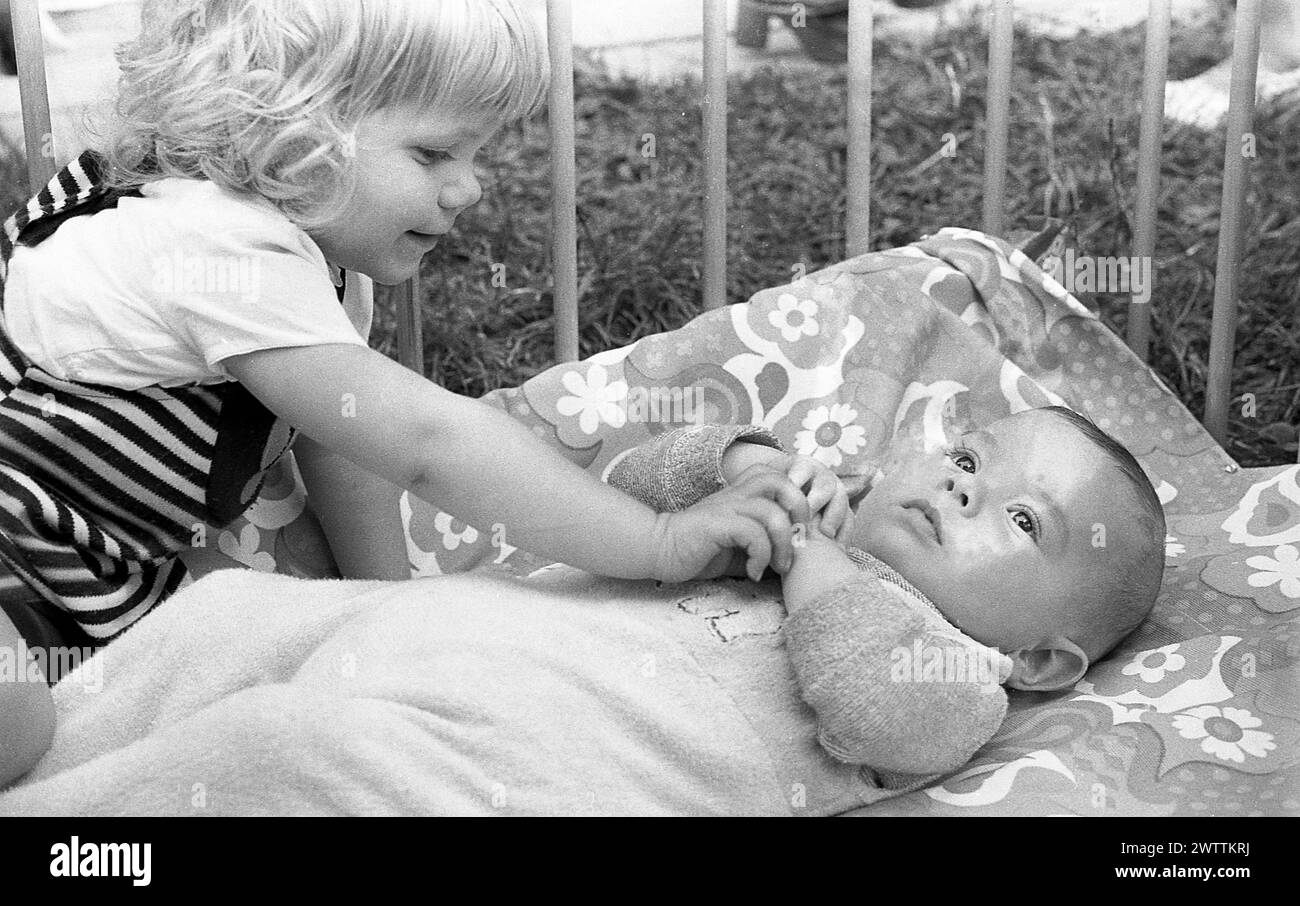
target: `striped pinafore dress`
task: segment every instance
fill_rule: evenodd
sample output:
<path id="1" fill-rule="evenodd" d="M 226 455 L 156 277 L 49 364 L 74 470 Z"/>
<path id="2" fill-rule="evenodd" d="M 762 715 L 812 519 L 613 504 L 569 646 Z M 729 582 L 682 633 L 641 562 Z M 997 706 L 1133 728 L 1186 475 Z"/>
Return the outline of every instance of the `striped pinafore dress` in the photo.
<path id="1" fill-rule="evenodd" d="M 204 535 L 203 526 L 226 526 L 255 502 L 267 471 L 290 447 L 297 433 L 235 382 L 126 390 L 56 378 L 28 361 L 8 338 L 0 294 L 0 561 L 11 572 L 0 591 L 36 597 L 69 615 L 95 644 L 111 639 L 178 589 L 188 574 L 178 554 Z M 108 191 L 99 183 L 104 159 L 90 150 L 66 167 L 4 225 L 0 241 L 0 280 L 4 280 L 15 244 L 37 245 L 67 219 L 115 206 L 122 195 L 140 195 L 139 190 Z"/>

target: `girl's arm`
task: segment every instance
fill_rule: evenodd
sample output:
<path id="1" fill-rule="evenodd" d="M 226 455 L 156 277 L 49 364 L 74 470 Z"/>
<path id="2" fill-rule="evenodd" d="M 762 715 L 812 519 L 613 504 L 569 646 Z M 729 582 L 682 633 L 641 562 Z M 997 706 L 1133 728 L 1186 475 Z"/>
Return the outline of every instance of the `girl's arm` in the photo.
<path id="1" fill-rule="evenodd" d="M 323 447 L 305 435 L 295 441 L 293 452 L 307 492 L 308 504 L 319 521 L 341 575 L 350 579 L 406 580 L 410 578 L 411 570 L 399 508 L 401 488 Z"/>
<path id="2" fill-rule="evenodd" d="M 0 678 L 0 790 L 30 770 L 51 746 L 55 728 L 55 712 L 51 691 L 42 677 L 33 682 L 10 676 Z M 0 609 L 0 652 L 9 658 L 20 678 L 27 675 L 28 649 L 24 639 L 7 615 Z"/>
<path id="3" fill-rule="evenodd" d="M 371 349 L 353 345 L 333 344 L 263 350 L 224 359 L 226 370 L 275 413 L 332 452 L 481 529 L 492 529 L 498 524 L 510 544 L 605 576 L 677 581 L 695 577 L 721 550 L 743 546 L 760 575 L 769 560 L 782 572 L 792 560 L 790 519 L 807 520 L 807 501 L 790 482 L 773 473 L 749 483 L 745 491 L 704 509 L 692 508 L 677 514 L 660 514 L 609 487 L 557 453 L 516 421 L 486 404 L 450 393 Z"/>

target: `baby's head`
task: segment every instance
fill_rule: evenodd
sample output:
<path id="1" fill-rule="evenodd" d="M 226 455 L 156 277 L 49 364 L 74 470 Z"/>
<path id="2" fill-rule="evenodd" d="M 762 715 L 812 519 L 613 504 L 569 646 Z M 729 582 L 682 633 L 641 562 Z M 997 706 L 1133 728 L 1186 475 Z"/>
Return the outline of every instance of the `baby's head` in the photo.
<path id="1" fill-rule="evenodd" d="M 430 236 L 441 232 L 481 194 L 472 166 L 474 154 L 503 124 L 535 113 L 545 102 L 549 71 L 541 25 L 514 0 L 145 0 L 140 36 L 116 52 L 121 69 L 115 119 L 105 147 L 111 185 L 132 185 L 170 176 L 208 179 L 227 190 L 263 196 L 316 239 L 315 230 L 326 230 L 322 248 L 330 262 L 371 273 L 380 282 L 397 283 L 413 271 L 406 259 L 428 252 Z M 374 249 L 327 248 L 340 240 L 328 231 L 341 225 L 357 240 L 402 247 L 396 258 L 373 262 Z"/>
<path id="2" fill-rule="evenodd" d="M 965 435 L 946 450 L 908 460 L 882 476 L 858 507 L 854 543 L 891 566 L 931 600 L 952 624 L 973 638 L 1009 654 L 1015 666 L 1008 685 L 1024 689 L 1050 690 L 1068 687 L 1142 622 L 1155 602 L 1163 574 L 1165 523 L 1162 507 L 1149 481 L 1128 451 L 1082 416 L 1058 406 L 1020 412 Z"/>

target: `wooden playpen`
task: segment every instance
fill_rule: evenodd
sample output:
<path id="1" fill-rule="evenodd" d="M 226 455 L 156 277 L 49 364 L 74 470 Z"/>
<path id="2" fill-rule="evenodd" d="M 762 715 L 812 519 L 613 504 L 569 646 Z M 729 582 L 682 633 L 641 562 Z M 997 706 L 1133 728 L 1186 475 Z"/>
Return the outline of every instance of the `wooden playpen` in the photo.
<path id="1" fill-rule="evenodd" d="M 1238 299 L 1237 292 L 1249 158 L 1240 152 L 1253 121 L 1262 0 L 1238 0 L 1233 48 L 1229 111 L 1227 116 L 1220 229 L 1211 330 L 1204 425 L 1220 444 L 1226 443 Z M 557 362 L 578 358 L 578 301 L 572 15 L 572 0 L 547 0 L 547 27 L 552 76 L 549 101 L 552 157 L 555 351 Z M 726 304 L 726 150 L 727 0 L 703 0 L 704 241 L 702 290 L 705 307 L 714 308 Z M 868 251 L 870 235 L 870 168 L 873 0 L 851 0 L 848 22 L 847 184 L 846 247 L 850 257 Z M 1131 255 L 1149 261 L 1154 257 L 1165 85 L 1172 0 L 1149 0 L 1142 88 L 1135 232 Z M 988 98 L 984 137 L 983 232 L 1003 235 L 1015 0 L 993 0 L 989 13 Z M 49 153 L 53 140 L 38 0 L 0 0 L 9 3 L 16 49 L 29 183 L 34 194 L 50 180 L 67 154 Z M 399 361 L 424 374 L 418 286 L 414 280 L 393 289 Z M 1150 347 L 1150 302 L 1132 299 L 1126 342 L 1145 362 Z"/>

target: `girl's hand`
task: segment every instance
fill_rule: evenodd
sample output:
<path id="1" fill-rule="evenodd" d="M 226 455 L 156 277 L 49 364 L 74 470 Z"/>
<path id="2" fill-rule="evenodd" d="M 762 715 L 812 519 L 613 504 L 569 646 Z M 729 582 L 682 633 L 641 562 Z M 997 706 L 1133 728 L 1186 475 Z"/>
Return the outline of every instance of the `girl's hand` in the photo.
<path id="1" fill-rule="evenodd" d="M 700 578 L 712 578 L 724 572 L 736 548 L 745 552 L 745 573 L 756 582 L 770 564 L 779 574 L 788 571 L 793 563 L 793 524 L 809 521 L 808 501 L 793 483 L 777 471 L 760 467 L 749 470 L 737 481 L 683 511 L 659 514 L 654 540 L 655 560 L 655 578 L 667 582 L 677 582 Z"/>

